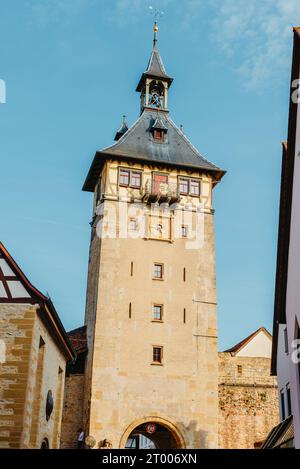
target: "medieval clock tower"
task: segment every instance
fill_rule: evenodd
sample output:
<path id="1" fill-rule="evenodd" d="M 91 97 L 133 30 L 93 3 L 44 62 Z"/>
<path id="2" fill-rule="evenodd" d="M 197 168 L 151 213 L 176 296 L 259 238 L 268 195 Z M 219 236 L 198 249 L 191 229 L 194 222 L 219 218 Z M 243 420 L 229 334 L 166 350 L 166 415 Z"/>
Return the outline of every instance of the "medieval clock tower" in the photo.
<path id="1" fill-rule="evenodd" d="M 86 433 L 114 448 L 216 448 L 218 443 L 218 375 L 214 224 L 214 211 L 212 205 L 212 190 L 225 174 L 222 170 L 203 158 L 170 117 L 168 95 L 173 79 L 167 74 L 157 47 L 157 24 L 154 29 L 154 45 L 147 69 L 142 75 L 137 87 L 141 101 L 141 113 L 137 121 L 129 129 L 125 119 L 115 138 L 116 144 L 96 153 L 83 189 L 94 194 L 92 234 L 90 247 L 86 318 L 89 353 L 86 370 L 85 397 L 85 417 Z"/>

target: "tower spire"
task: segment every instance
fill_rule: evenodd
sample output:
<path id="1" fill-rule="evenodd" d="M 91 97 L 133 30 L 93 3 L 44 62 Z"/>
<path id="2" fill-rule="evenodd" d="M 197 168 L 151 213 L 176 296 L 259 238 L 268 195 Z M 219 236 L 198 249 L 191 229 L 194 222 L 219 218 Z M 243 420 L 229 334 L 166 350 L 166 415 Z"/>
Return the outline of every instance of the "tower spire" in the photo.
<path id="1" fill-rule="evenodd" d="M 158 32 L 159 30 L 158 25 L 156 19 L 154 23 L 154 29 L 153 27 L 154 33 L 154 48 L 157 48 L 158 36 Z"/>
<path id="2" fill-rule="evenodd" d="M 157 18 L 163 13 L 156 9 L 153 13 L 155 19 L 153 29 L 154 34 L 153 47 L 146 71 L 142 75 L 136 90 L 141 93 L 141 113 L 146 108 L 153 108 L 159 110 L 168 111 L 168 90 L 171 85 L 173 80 L 167 73 L 165 68 L 157 46 L 158 40 L 158 30 L 159 32 Z"/>

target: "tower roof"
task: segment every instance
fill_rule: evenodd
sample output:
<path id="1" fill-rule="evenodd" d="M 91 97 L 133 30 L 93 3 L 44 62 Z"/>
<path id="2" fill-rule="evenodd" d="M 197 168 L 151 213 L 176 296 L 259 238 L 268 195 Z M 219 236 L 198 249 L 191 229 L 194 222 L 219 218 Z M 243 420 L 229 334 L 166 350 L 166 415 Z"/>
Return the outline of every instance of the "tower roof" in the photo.
<path id="1" fill-rule="evenodd" d="M 141 92 L 146 78 L 156 78 L 163 79 L 168 82 L 169 86 L 170 86 L 173 80 L 167 73 L 162 59 L 158 49 L 157 42 L 157 36 L 158 28 L 155 22 L 154 31 L 154 41 L 153 48 L 147 68 L 145 72 L 143 73 L 136 90 L 136 91 Z"/>
<path id="2" fill-rule="evenodd" d="M 114 157 L 119 159 L 123 159 L 179 167 L 187 169 L 202 170 L 213 174 L 216 181 L 219 181 L 225 173 L 223 170 L 211 163 L 200 154 L 183 133 L 173 122 L 168 113 L 155 110 L 145 109 L 142 114 L 133 126 L 121 137 L 117 143 L 96 153 L 95 157 L 84 185 L 83 189 L 87 191 L 93 191 L 97 182 L 104 161 L 108 158 Z M 166 137 L 163 143 L 158 143 L 153 139 L 152 132 L 153 127 L 157 121 L 166 130 Z"/>

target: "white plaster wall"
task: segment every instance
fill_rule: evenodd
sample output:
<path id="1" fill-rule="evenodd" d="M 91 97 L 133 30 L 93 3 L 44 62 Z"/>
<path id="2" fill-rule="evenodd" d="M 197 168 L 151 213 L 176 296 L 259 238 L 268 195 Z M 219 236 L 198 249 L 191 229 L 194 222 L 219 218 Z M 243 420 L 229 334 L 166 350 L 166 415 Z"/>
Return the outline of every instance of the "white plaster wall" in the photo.
<path id="1" fill-rule="evenodd" d="M 254 357 L 271 358 L 272 346 L 272 339 L 268 336 L 267 336 L 265 332 L 261 331 L 243 348 L 243 349 L 236 354 L 236 356 L 243 357 Z"/>
<path id="2" fill-rule="evenodd" d="M 289 345 L 295 337 L 295 320 L 297 316 L 299 325 L 300 323 L 300 235 L 300 155 L 300 127 L 300 116 L 298 111 L 297 122 L 296 147 L 293 189 L 292 214 L 291 223 L 290 249 L 289 254 L 288 272 L 287 293 L 287 303 L 286 307 Z M 289 368 L 290 372 L 291 395 L 292 401 L 292 409 L 294 421 L 295 435 L 295 442 L 296 448 L 300 449 L 300 393 L 299 384 L 298 367 L 290 360 Z M 300 69 L 299 74 L 300 77 Z"/>

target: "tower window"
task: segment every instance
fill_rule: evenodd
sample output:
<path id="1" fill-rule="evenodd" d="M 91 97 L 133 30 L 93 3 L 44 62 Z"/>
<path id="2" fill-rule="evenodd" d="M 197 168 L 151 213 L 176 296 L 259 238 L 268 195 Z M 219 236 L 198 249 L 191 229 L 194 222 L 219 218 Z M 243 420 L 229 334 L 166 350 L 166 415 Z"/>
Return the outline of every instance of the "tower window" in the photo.
<path id="1" fill-rule="evenodd" d="M 241 375 L 242 375 L 243 371 L 242 365 L 238 365 L 237 368 L 238 374 Z"/>
<path id="2" fill-rule="evenodd" d="M 159 346 L 155 346 L 154 348 L 153 346 L 153 364 L 162 364 L 163 356 L 163 347 Z"/>
<path id="3" fill-rule="evenodd" d="M 132 317 L 132 303 L 129 303 L 129 319 L 133 318 Z"/>
<path id="4" fill-rule="evenodd" d="M 153 269 L 153 279 L 155 279 L 162 280 L 163 278 L 164 272 L 164 268 L 163 264 L 159 264 L 155 263 Z"/>
<path id="5" fill-rule="evenodd" d="M 141 187 L 142 181 L 142 172 L 140 171 L 119 168 L 119 185 L 124 187 L 139 188 Z"/>
<path id="6" fill-rule="evenodd" d="M 186 268 L 184 268 L 183 271 L 183 281 L 186 282 Z"/>
<path id="7" fill-rule="evenodd" d="M 200 197 L 201 190 L 200 179 L 196 179 L 184 177 L 180 177 L 178 180 L 179 187 L 179 191 L 181 195 L 188 195 Z"/>
<path id="8" fill-rule="evenodd" d="M 153 305 L 153 309 L 152 316 L 153 321 L 162 321 L 163 315 L 163 306 L 161 305 Z"/>
<path id="9" fill-rule="evenodd" d="M 183 323 L 186 324 L 186 308 L 184 308 L 183 315 Z"/>
<path id="10" fill-rule="evenodd" d="M 194 179 L 190 181 L 190 195 L 196 196 L 200 196 L 200 181 L 198 180 L 194 180 Z"/>
<path id="11" fill-rule="evenodd" d="M 179 188 L 180 194 L 185 195 L 187 195 L 189 191 L 189 180 L 185 178 L 179 178 Z"/>
<path id="12" fill-rule="evenodd" d="M 141 180 L 142 176 L 141 172 L 133 171 L 131 173 L 131 179 L 130 186 L 133 188 L 140 188 L 141 186 Z"/>
<path id="13" fill-rule="evenodd" d="M 131 276 L 133 276 L 134 270 L 134 266 L 133 262 L 131 262 L 131 266 L 130 271 Z"/>
<path id="14" fill-rule="evenodd" d="M 130 180 L 130 172 L 131 171 L 127 170 L 120 169 L 119 176 L 119 184 L 123 186 L 129 186 Z"/>

